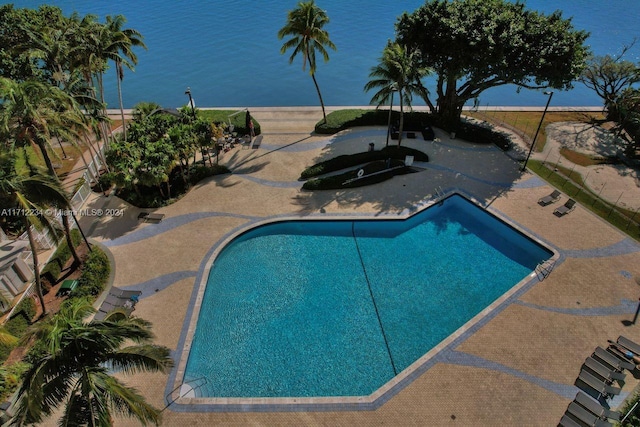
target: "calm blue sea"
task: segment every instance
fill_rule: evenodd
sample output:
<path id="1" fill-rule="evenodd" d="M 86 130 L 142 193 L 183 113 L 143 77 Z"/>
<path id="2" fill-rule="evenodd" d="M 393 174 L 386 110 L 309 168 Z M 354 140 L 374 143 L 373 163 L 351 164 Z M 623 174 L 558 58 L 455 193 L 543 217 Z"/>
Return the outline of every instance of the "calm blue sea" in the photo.
<path id="1" fill-rule="evenodd" d="M 46 3 L 58 5 L 67 14 L 77 10 L 80 14 L 93 13 L 102 19 L 105 15 L 123 14 L 128 20 L 127 26 L 138 30 L 144 35 L 148 50 L 138 50 L 139 63 L 134 72 L 127 72 L 123 83 L 125 107 L 131 107 L 139 101 L 155 101 L 166 107 L 177 107 L 187 103 L 185 89 L 190 86 L 197 106 L 283 106 L 319 105 L 311 77 L 303 71 L 300 58 L 289 66 L 288 55 L 279 54 L 281 43 L 275 34 L 285 24 L 287 11 L 295 7 L 296 0 L 221 0 L 217 1 L 195 0 L 180 2 L 169 0 L 119 0 L 97 1 L 61 0 L 41 1 L 20 0 L 12 2 L 18 7 L 34 7 Z M 404 11 L 413 11 L 422 4 L 422 0 L 373 1 L 369 0 L 318 0 L 317 4 L 326 10 L 331 20 L 326 28 L 338 49 L 327 64 L 320 63 L 316 74 L 326 105 L 368 105 L 371 95 L 362 91 L 371 67 L 375 65 L 387 40 L 394 38 L 394 21 Z M 566 17 L 573 17 L 574 26 L 592 33 L 588 41 L 595 55 L 614 54 L 640 34 L 638 0 L 610 0 L 598 2 L 591 0 L 527 0 L 527 7 L 549 13 L 559 8 Z M 539 91 L 524 90 L 517 94 L 515 87 L 504 87 L 486 92 L 480 96 L 480 105 L 544 105 L 547 97 Z M 574 90 L 553 95 L 553 104 L 557 106 L 601 105 L 600 99 L 579 83 Z M 111 70 L 107 85 L 107 101 L 111 108 L 116 108 L 115 71 Z M 627 57 L 636 62 L 640 57 L 640 42 Z"/>

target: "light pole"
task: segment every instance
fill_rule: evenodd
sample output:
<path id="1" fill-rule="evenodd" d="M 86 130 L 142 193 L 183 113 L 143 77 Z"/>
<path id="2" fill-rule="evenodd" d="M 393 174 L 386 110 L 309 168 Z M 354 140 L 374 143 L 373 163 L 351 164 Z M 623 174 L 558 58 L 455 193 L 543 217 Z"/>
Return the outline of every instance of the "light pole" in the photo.
<path id="1" fill-rule="evenodd" d="M 391 116 L 393 105 L 393 98 L 394 94 L 397 90 L 394 85 L 391 88 L 391 99 L 389 112 L 388 119 L 387 133 L 386 140 L 386 145 L 388 148 L 390 133 L 391 131 L 390 126 Z"/>
<path id="2" fill-rule="evenodd" d="M 539 124 L 533 139 L 531 145 L 530 149 L 523 165 L 521 171 L 525 171 L 529 158 L 534 148 L 537 137 L 542 125 L 545 116 L 553 95 L 553 91 L 548 91 L 543 93 L 549 96 L 544 110 Z"/>
<path id="3" fill-rule="evenodd" d="M 196 120 L 196 116 L 194 104 L 193 99 L 191 93 L 190 87 L 187 87 L 185 94 L 188 95 L 192 114 L 194 120 Z"/>

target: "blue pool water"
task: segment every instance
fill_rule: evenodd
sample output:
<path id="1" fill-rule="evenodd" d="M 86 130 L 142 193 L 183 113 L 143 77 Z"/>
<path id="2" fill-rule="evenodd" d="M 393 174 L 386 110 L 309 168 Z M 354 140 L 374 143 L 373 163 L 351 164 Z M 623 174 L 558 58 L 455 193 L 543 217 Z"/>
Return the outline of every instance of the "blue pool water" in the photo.
<path id="1" fill-rule="evenodd" d="M 190 86 L 197 106 L 219 107 L 226 106 L 291 106 L 319 104 L 313 82 L 299 60 L 289 66 L 288 56 L 279 53 L 282 43 L 275 34 L 285 24 L 287 11 L 295 7 L 297 0 L 221 0 L 217 1 L 197 0 L 178 2 L 171 0 L 140 1 L 120 0 L 98 1 L 82 0 L 14 0 L 15 7 L 33 7 L 45 3 L 57 5 L 67 14 L 77 11 L 81 14 L 94 13 L 103 21 L 106 15 L 124 14 L 128 21 L 125 27 L 140 30 L 149 50 L 136 49 L 140 61 L 134 73 L 126 70 L 123 85 L 125 107 L 129 108 L 141 101 L 155 101 L 168 108 L 185 105 L 188 99 L 183 92 Z M 394 23 L 401 13 L 417 9 L 425 0 L 317 0 L 316 4 L 326 10 L 331 20 L 326 29 L 339 50 L 330 53 L 330 62 L 318 64 L 317 77 L 326 105 L 368 105 L 372 95 L 363 91 L 371 67 L 376 65 L 387 40 L 394 38 Z M 640 11 L 636 0 L 610 0 L 604 1 L 582 0 L 526 0 L 527 8 L 548 13 L 561 9 L 564 17 L 573 17 L 574 26 L 592 33 L 587 41 L 596 55 L 614 54 L 640 34 L 638 26 Z M 541 91 L 523 90 L 518 94 L 513 86 L 505 86 L 484 92 L 480 98 L 480 105 L 526 105 L 543 106 L 547 98 Z M 583 85 L 577 84 L 570 92 L 556 92 L 552 106 L 601 105 L 601 100 Z M 111 67 L 105 78 L 107 102 L 110 108 L 118 108 L 114 71 Z M 636 63 L 640 58 L 640 42 L 629 52 L 628 59 Z M 435 89 L 434 80 L 426 82 L 432 93 Z"/>
<path id="2" fill-rule="evenodd" d="M 206 377 L 207 383 L 202 392 L 209 397 L 281 397 L 369 395 L 419 358 L 524 278 L 542 261 L 551 257 L 550 252 L 459 196 L 451 196 L 441 205 L 434 206 L 406 220 L 336 221 L 290 221 L 263 226 L 243 234 L 222 250 L 211 269 L 185 373 L 185 381 Z"/>

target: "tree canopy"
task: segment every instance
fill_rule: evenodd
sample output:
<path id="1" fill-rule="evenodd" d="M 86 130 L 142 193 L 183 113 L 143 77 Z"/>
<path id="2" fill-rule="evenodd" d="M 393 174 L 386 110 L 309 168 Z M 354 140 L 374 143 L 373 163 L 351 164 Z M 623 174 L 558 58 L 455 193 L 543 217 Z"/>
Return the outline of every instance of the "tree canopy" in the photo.
<path id="1" fill-rule="evenodd" d="M 590 50 L 583 44 L 589 33 L 574 28 L 570 19 L 564 19 L 560 11 L 547 15 L 527 9 L 523 3 L 511 3 L 504 0 L 431 0 L 412 13 L 404 13 L 396 24 L 397 41 L 411 50 L 419 50 L 421 65 L 432 69 L 437 76 L 435 112 L 441 115 L 447 125 L 453 127 L 458 123 L 462 107 L 467 101 L 478 97 L 484 90 L 501 85 L 513 84 L 526 88 L 540 88 L 569 89 L 582 71 Z"/>
<path id="2" fill-rule="evenodd" d="M 369 75 L 371 79 L 365 85 L 364 90 L 380 89 L 373 96 L 370 102 L 379 106 L 387 102 L 392 98 L 395 91 L 399 92 L 400 116 L 398 146 L 400 146 L 402 139 L 404 112 L 404 104 L 410 107 L 415 93 L 425 98 L 427 94 L 420 81 L 427 72 L 427 70 L 418 66 L 418 62 L 415 58 L 415 52 L 408 52 L 403 45 L 389 41 L 383 52 L 380 63 L 372 68 Z"/>
<path id="3" fill-rule="evenodd" d="M 313 0 L 306 2 L 299 2 L 297 8 L 289 11 L 287 18 L 287 22 L 284 27 L 279 30 L 278 37 L 281 40 L 289 35 L 291 38 L 285 41 L 281 48 L 281 54 L 284 54 L 288 49 L 293 49 L 288 62 L 291 64 L 297 55 L 301 53 L 303 60 L 303 72 L 306 68 L 307 64 L 319 97 L 323 112 L 324 121 L 326 124 L 326 116 L 324 102 L 317 82 L 315 77 L 316 65 L 316 51 L 320 53 L 326 63 L 329 59 L 327 48 L 336 50 L 334 43 L 330 40 L 328 32 L 322 28 L 329 23 L 329 18 L 325 11 L 316 6 Z"/>
<path id="4" fill-rule="evenodd" d="M 621 95 L 624 90 L 639 82 L 640 82 L 640 69 L 637 65 L 630 61 L 622 60 L 620 56 L 616 57 L 606 55 L 593 57 L 588 60 L 587 65 L 580 77 L 580 81 L 589 88 L 595 91 L 598 96 L 602 99 L 605 107 L 612 113 L 615 106 L 616 99 Z"/>

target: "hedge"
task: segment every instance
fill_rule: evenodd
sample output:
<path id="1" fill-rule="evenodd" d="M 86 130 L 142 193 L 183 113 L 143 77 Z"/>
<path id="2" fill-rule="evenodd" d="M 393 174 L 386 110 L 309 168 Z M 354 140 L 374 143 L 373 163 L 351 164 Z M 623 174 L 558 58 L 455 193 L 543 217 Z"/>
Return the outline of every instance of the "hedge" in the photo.
<path id="1" fill-rule="evenodd" d="M 362 168 L 355 170 L 351 170 L 342 174 L 329 176 L 324 178 L 315 178 L 305 182 L 302 188 L 305 190 L 331 190 L 366 186 L 385 181 L 396 175 L 409 173 L 412 170 L 408 167 L 404 167 L 404 163 L 402 160 L 392 159 L 389 165 L 386 160 L 380 160 L 366 164 Z M 365 175 L 381 172 L 371 176 L 357 179 L 359 170 L 363 170 Z M 401 166 L 401 168 L 390 170 L 387 169 Z M 351 180 L 348 184 L 344 182 Z"/>
<path id="2" fill-rule="evenodd" d="M 418 150 L 411 148 L 402 146 L 398 147 L 396 145 L 385 147 L 378 151 L 365 152 L 348 155 L 342 155 L 314 165 L 304 170 L 301 174 L 300 180 L 303 180 L 322 175 L 328 173 L 356 166 L 378 160 L 385 160 L 389 158 L 400 160 L 404 160 L 407 155 L 414 156 L 415 161 L 429 162 L 428 155 Z"/>
<path id="3" fill-rule="evenodd" d="M 472 142 L 482 144 L 495 144 L 504 151 L 508 150 L 512 145 L 509 136 L 505 133 L 496 131 L 486 126 L 469 122 L 463 120 L 455 129 L 450 129 L 438 115 L 422 112 L 404 112 L 404 129 L 422 127 L 427 125 L 455 132 L 457 137 Z M 327 123 L 318 122 L 315 127 L 316 134 L 333 134 L 345 129 L 358 126 L 387 126 L 389 119 L 389 110 L 382 110 L 347 109 L 331 112 L 327 117 Z M 398 111 L 392 111 L 391 123 L 399 122 L 400 115 Z"/>
<path id="4" fill-rule="evenodd" d="M 29 297 L 23 299 L 14 311 L 11 317 L 5 325 L 6 330 L 11 334 L 18 338 L 22 336 L 31 323 L 31 322 L 36 314 L 36 305 L 33 299 Z"/>
<path id="5" fill-rule="evenodd" d="M 333 134 L 348 128 L 360 126 L 386 126 L 389 122 L 389 110 L 383 109 L 346 109 L 331 112 L 327 117 L 327 123 L 318 122 L 315 127 L 315 132 L 319 134 Z M 405 129 L 411 127 L 423 127 L 432 123 L 432 116 L 424 112 L 405 112 L 403 120 Z M 400 115 L 398 111 L 393 111 L 391 115 L 391 123 L 395 123 L 399 121 Z"/>
<path id="6" fill-rule="evenodd" d="M 198 110 L 198 116 L 199 116 L 216 123 L 223 123 L 227 125 L 229 124 L 229 115 L 237 112 L 239 110 Z M 234 132 L 237 132 L 239 136 L 249 134 L 249 130 L 246 126 L 246 117 L 245 113 L 240 113 L 230 118 L 231 122 L 234 126 Z M 252 117 L 252 121 L 254 125 L 254 134 L 257 135 L 261 134 L 261 127 L 258 121 Z"/>
<path id="7" fill-rule="evenodd" d="M 98 296 L 103 290 L 109 277 L 110 271 L 110 264 L 107 255 L 97 246 L 93 244 L 92 250 L 87 257 L 83 265 L 81 274 L 77 288 L 71 294 L 71 298 L 79 298 L 89 296 Z"/>

